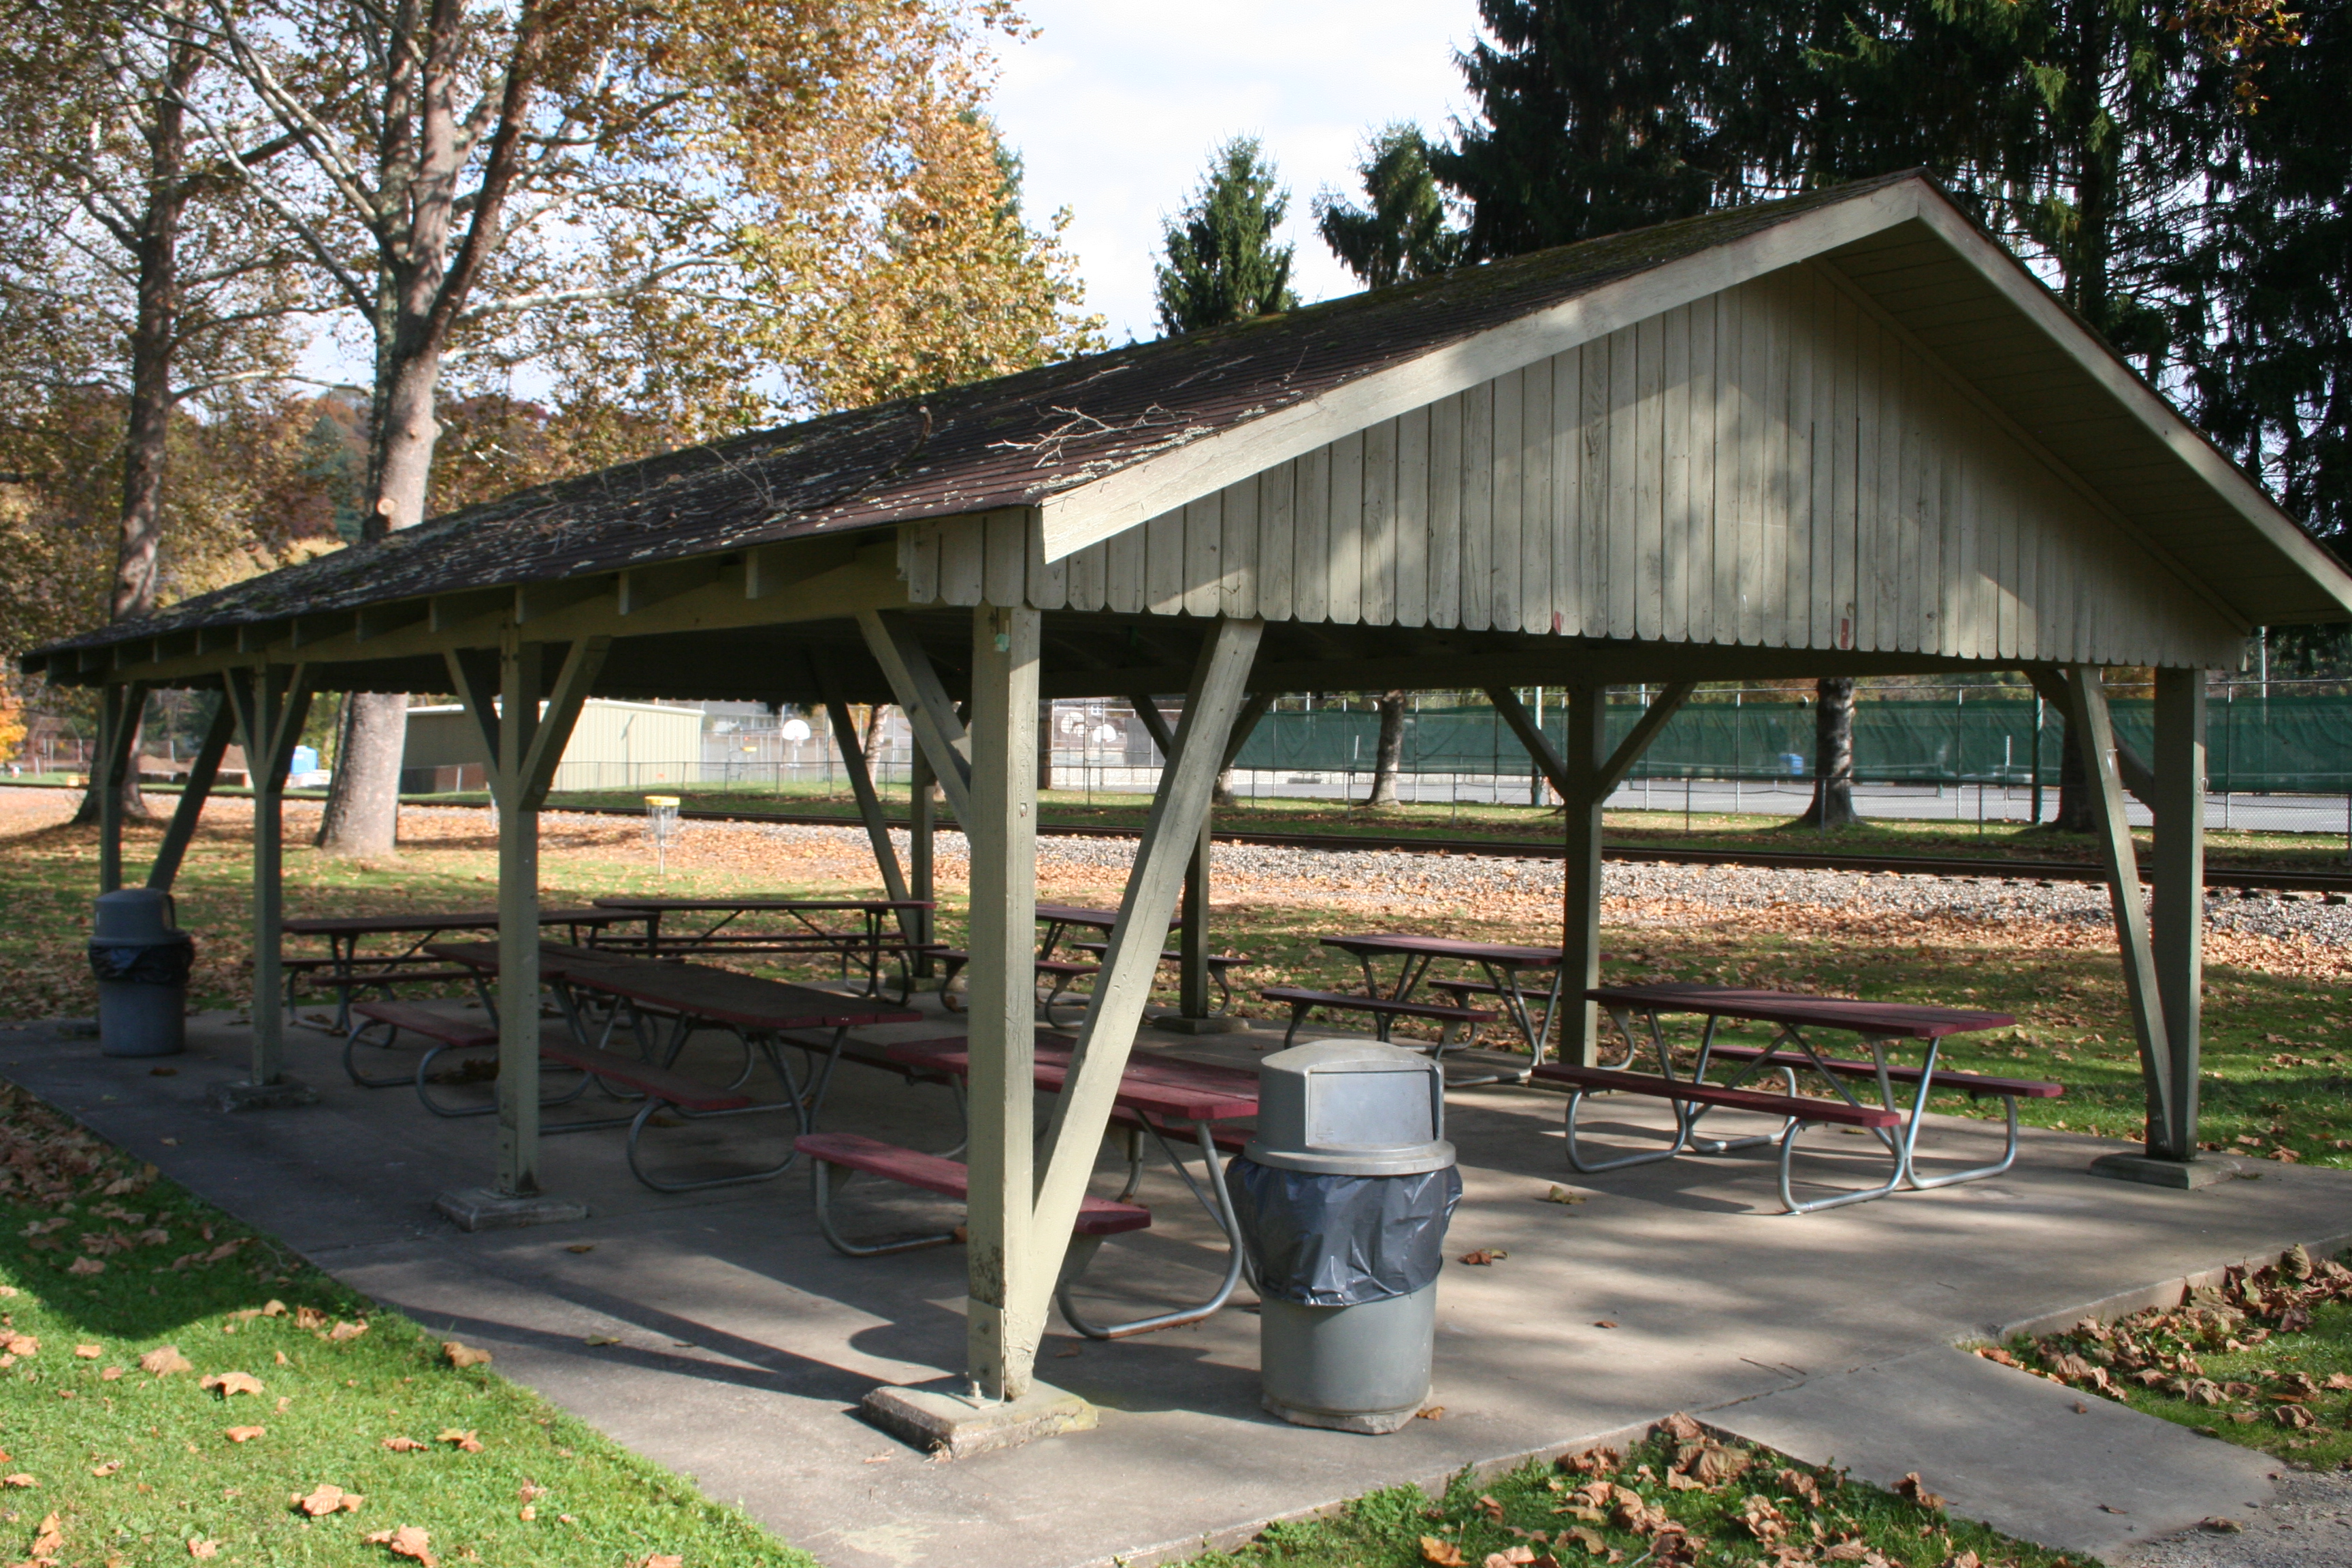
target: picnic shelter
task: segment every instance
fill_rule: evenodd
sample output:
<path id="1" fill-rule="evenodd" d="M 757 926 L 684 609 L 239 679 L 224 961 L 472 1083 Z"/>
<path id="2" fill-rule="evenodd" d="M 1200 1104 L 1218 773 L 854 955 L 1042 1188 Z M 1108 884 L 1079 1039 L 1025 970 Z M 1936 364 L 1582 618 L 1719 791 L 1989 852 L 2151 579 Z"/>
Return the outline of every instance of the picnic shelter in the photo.
<path id="1" fill-rule="evenodd" d="M 527 1207 L 539 1194 L 537 814 L 585 699 L 720 699 L 900 705 L 971 851 L 968 1375 L 992 1397 L 1025 1393 L 1065 1252 L 1179 898 L 1205 911 L 1206 830 L 1215 776 L 1272 695 L 1302 690 L 1484 687 L 1568 805 L 1564 942 L 1570 987 L 1597 984 L 1601 804 L 1695 684 L 1711 680 L 2023 670 L 2084 739 L 2148 1103 L 2142 1178 L 2185 1187 L 2196 1179 L 2206 674 L 2236 666 L 2252 627 L 2352 617 L 2352 575 L 1927 178 L 1906 174 L 1611 237 L 1316 307 L 686 449 L 538 488 L 37 650 L 26 668 L 102 691 L 107 724 L 95 784 L 110 811 L 143 695 L 157 687 L 218 688 L 227 698 L 148 880 L 168 888 L 223 749 L 240 739 L 255 774 L 253 1055 L 244 1103 L 285 1099 L 277 792 L 314 691 L 457 691 L 475 721 L 499 813 L 499 1199 Z M 1186 696 L 1071 1066 L 1041 1142 L 1032 1089 L 1036 722 L 1041 698 Z M 843 748 L 889 896 L 925 896 L 931 820 L 919 788 L 911 868 L 902 868 L 852 736 Z M 2153 755 L 2116 743 L 2101 669 L 2155 669 Z M 1642 681 L 1664 694 L 1613 750 L 1604 742 L 1603 690 Z M 1511 692 L 1536 682 L 1566 689 L 1569 737 L 1556 751 Z M 2148 896 L 2125 812 L 2129 793 L 2155 816 Z M 1188 999 L 1207 948 L 1198 918 L 1184 922 Z M 102 837 L 105 884 L 124 877 L 119 817 Z M 1570 1011 L 1569 1047 L 1594 1047 L 1591 1005 Z"/>

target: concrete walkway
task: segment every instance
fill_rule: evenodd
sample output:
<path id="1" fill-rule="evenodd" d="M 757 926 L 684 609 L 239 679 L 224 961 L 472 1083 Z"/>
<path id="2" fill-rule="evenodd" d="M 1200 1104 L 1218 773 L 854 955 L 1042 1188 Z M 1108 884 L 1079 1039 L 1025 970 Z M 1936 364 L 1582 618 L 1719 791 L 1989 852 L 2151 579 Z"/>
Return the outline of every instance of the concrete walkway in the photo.
<path id="1" fill-rule="evenodd" d="M 431 1213 L 436 1192 L 490 1176 L 491 1123 L 430 1118 L 407 1091 L 352 1089 L 326 1036 L 296 1030 L 293 1069 L 323 1093 L 315 1107 L 229 1117 L 201 1109 L 207 1082 L 237 1075 L 244 1034 L 225 1018 L 200 1020 L 173 1077 L 39 1029 L 0 1034 L 0 1070 L 369 1294 L 496 1352 L 498 1368 L 753 1514 L 835 1568 L 959 1563 L 1043 1568 L 1179 1556 L 1367 1490 L 1606 1437 L 1676 1409 L 1877 1480 L 1917 1469 L 1963 1512 L 2063 1548 L 2096 1555 L 2265 1500 L 2266 1461 L 2103 1403 L 2078 1414 L 2065 1390 L 1950 1351 L 1953 1342 L 2139 1304 L 2217 1265 L 2352 1238 L 2352 1174 L 2266 1165 L 2250 1178 L 2185 1194 L 2091 1178 L 2083 1167 L 2110 1143 L 2040 1132 L 2004 1178 L 1795 1218 L 1780 1215 L 1764 1156 L 1688 1159 L 1578 1184 L 1564 1170 L 1557 1095 L 1508 1088 L 1460 1092 L 1450 1104 L 1467 1192 L 1448 1250 L 1507 1249 L 1492 1268 L 1449 1267 L 1442 1295 L 1436 1418 L 1381 1439 L 1288 1427 L 1257 1411 L 1255 1317 L 1241 1306 L 1197 1326 L 1104 1346 L 1051 1332 L 1040 1373 L 1104 1408 L 1100 1429 L 952 1465 L 929 1464 L 860 1422 L 856 1404 L 873 1384 L 937 1376 L 960 1362 L 962 1255 L 950 1248 L 856 1262 L 833 1255 L 814 1233 L 805 1177 L 673 1197 L 641 1189 L 622 1166 L 617 1131 L 550 1139 L 544 1164 L 551 1190 L 591 1204 L 591 1220 L 541 1230 L 462 1236 Z M 1154 1227 L 1108 1246 L 1096 1269 L 1135 1301 L 1202 1294 L 1220 1259 L 1209 1225 L 1170 1175 L 1146 1180 Z M 946 1093 L 845 1067 L 826 1123 L 932 1149 L 956 1141 Z M 865 1221 L 878 1232 L 940 1215 L 934 1199 L 860 1187 Z M 1273 1036 L 1148 1042 L 1200 1059 L 1253 1059 Z M 1930 1139 L 1974 1164 L 1996 1143 L 1988 1123 L 1938 1120 Z M 1814 1174 L 1863 1173 L 1856 1141 L 1817 1132 Z M 1597 1129 L 1657 1122 L 1646 1106 L 1598 1113 Z M 743 1147 L 783 1130 L 727 1123 Z M 1541 1201 L 1556 1182 L 1590 1197 L 1572 1205 Z M 704 1126 L 672 1133 L 685 1151 L 713 1134 Z"/>

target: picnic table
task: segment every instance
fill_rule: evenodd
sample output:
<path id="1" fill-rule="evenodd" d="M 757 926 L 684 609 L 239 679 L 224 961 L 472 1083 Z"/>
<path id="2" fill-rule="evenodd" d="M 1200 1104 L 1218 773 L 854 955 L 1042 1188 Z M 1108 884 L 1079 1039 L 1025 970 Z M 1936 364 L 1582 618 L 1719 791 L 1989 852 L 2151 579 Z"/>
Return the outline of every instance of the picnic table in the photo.
<path id="1" fill-rule="evenodd" d="M 2007 1013 L 1876 1002 L 1747 988 L 1663 984 L 1595 988 L 1584 994 L 1608 1012 L 1629 1044 L 1628 1067 L 1646 1044 L 1657 1064 L 1654 1074 L 1565 1064 L 1538 1065 L 1530 1079 L 1570 1089 L 1566 1124 L 1569 1160 L 1574 1170 L 1590 1173 L 1672 1158 L 1685 1152 L 1717 1153 L 1778 1143 L 1780 1194 L 1789 1213 L 1804 1213 L 1881 1197 L 1904 1187 L 1926 1190 L 2000 1173 L 2012 1164 L 2019 1146 L 2018 1099 L 2059 1097 L 2062 1084 L 1937 1069 L 1941 1041 L 1956 1035 L 2012 1026 L 2017 1020 Z M 1918 1142 L 1930 1093 L 1937 1089 L 2004 1100 L 2007 1146 L 2000 1161 L 1975 1168 L 1923 1176 L 1916 1165 Z M 1892 1168 L 1885 1183 L 1801 1203 L 1792 1189 L 1791 1159 L 1801 1129 L 1820 1122 L 1864 1131 L 1888 1152 Z M 1667 1100 L 1675 1106 L 1675 1130 L 1667 1148 L 1594 1162 L 1579 1150 L 1577 1117 L 1586 1097 L 1596 1092 L 1620 1092 Z M 1782 1119 L 1776 1133 L 1710 1141 L 1695 1136 L 1698 1121 L 1716 1108 L 1749 1111 Z M 1688 1077 L 1679 1075 L 1662 1020 L 1668 1016 L 1694 1016 L 1704 1020 Z M 1715 1037 L 1726 1021 L 1767 1025 L 1774 1036 L 1763 1047 L 1719 1045 Z M 1817 1032 L 1851 1034 L 1861 1039 L 1868 1059 L 1824 1055 L 1811 1036 Z M 1779 1073 L 1785 1092 L 1771 1093 L 1748 1087 L 1768 1071 Z M 1896 1051 L 1916 1042 L 1920 1053 L 1916 1066 L 1894 1059 Z M 1720 1063 L 1731 1069 L 1724 1082 L 1707 1082 L 1708 1069 Z M 1800 1075 L 1829 1093 L 1800 1096 Z M 1855 1094 L 1854 1083 L 1875 1088 L 1874 1100 Z M 1897 1086 L 1911 1091 L 1905 1106 Z"/>
<path id="2" fill-rule="evenodd" d="M 1492 994 L 1536 1061 L 1541 1062 L 1559 1005 L 1564 972 L 1562 949 L 1503 944 L 1409 933 L 1384 932 L 1322 937 L 1321 943 L 1358 958 L 1370 994 L 1408 1000 L 1426 979 L 1432 964 L 1442 960 L 1477 965 L 1486 975 L 1486 983 L 1440 979 L 1428 984 L 1454 994 L 1457 1005 L 1465 1005 L 1468 994 Z M 1554 979 L 1541 994 L 1539 1018 L 1521 981 L 1525 973 L 1549 970 Z M 1384 994 L 1379 981 L 1375 961 L 1388 958 L 1401 960 L 1396 981 Z"/>
<path id="3" fill-rule="evenodd" d="M 656 1110 L 669 1110 L 688 1120 L 790 1110 L 800 1132 L 813 1131 L 835 1068 L 846 1053 L 850 1028 L 920 1021 L 922 1014 L 857 997 L 688 963 L 614 956 L 597 949 L 546 944 L 541 951 L 541 976 L 557 995 L 574 1043 L 568 1047 L 542 1045 L 541 1055 L 588 1074 L 621 1097 L 642 1096 L 646 1103 L 630 1121 L 627 1155 L 633 1173 L 656 1191 L 683 1191 L 768 1179 L 788 1171 L 798 1158 L 796 1151 L 772 1167 L 693 1181 L 667 1180 L 646 1170 L 637 1151 L 643 1131 Z M 743 1067 L 730 1083 L 717 1086 L 678 1071 L 677 1063 L 696 1029 L 715 1025 L 732 1033 L 744 1047 Z M 440 944 L 443 955 L 489 978 L 499 972 L 497 943 Z M 783 1091 L 781 1101 L 754 1100 L 740 1092 L 763 1059 Z M 613 1005 L 593 1040 L 583 995 L 606 997 Z M 630 1025 L 639 1048 L 635 1058 L 608 1047 L 613 1034 L 623 1021 Z M 785 1047 L 803 1052 L 812 1064 L 805 1087 L 782 1054 Z M 551 1125 L 542 1131 L 554 1133 L 619 1124 L 609 1120 Z M 649 1025 L 662 1018 L 672 1023 L 667 1044 L 658 1043 Z"/>
<path id="4" fill-rule="evenodd" d="M 867 995 L 882 994 L 882 966 L 895 957 L 901 967 L 900 1001 L 911 993 L 910 960 L 918 945 L 906 932 L 908 914 L 936 909 L 933 900 L 816 900 L 787 898 L 654 898 L 631 895 L 599 898 L 595 905 L 644 920 L 646 928 L 642 938 L 624 938 L 608 945 L 648 958 L 701 953 L 805 955 L 822 954 L 837 959 L 845 980 L 853 963 L 864 973 Z M 790 921 L 782 929 L 745 930 L 737 923 L 758 913 L 783 915 Z M 827 925 L 821 916 L 856 916 L 853 925 Z M 894 921 L 903 929 L 895 938 L 885 928 Z M 690 923 L 672 917 L 711 916 Z M 687 922 L 698 928 L 681 933 L 674 928 Z M 666 921 L 674 930 L 665 935 Z"/>
<path id="5" fill-rule="evenodd" d="M 1051 1025 L 1055 1007 L 1073 982 L 1099 973 L 1100 947 L 1090 947 L 1090 960 L 1057 959 L 1055 950 L 1071 931 L 1094 931 L 1107 937 L 1117 928 L 1120 917 L 1117 910 L 1043 902 L 1034 906 L 1034 919 L 1045 927 L 1034 964 L 1034 976 L 1050 983 L 1050 990 L 1039 1005 L 1043 1017 Z M 940 984 L 942 1005 L 950 1011 L 960 1011 L 951 990 L 954 980 L 970 961 L 969 952 L 940 946 L 930 952 L 941 969 Z M 1171 921 L 1169 931 L 1181 930 L 1180 918 Z M 1163 962 L 1174 955 L 1161 953 Z"/>
<path id="6" fill-rule="evenodd" d="M 394 984 L 426 984 L 467 978 L 465 973 L 435 967 L 430 944 L 446 933 L 498 930 L 500 917 L 495 910 L 287 919 L 281 925 L 285 935 L 324 938 L 330 950 L 326 958 L 289 956 L 281 959 L 287 976 L 287 1006 L 294 1009 L 297 985 L 317 974 L 326 977 L 318 983 L 339 994 L 333 1029 L 348 1035 L 352 994 L 374 988 L 389 995 Z M 538 917 L 540 927 L 566 926 L 576 943 L 583 932 L 600 932 L 639 917 L 602 907 L 542 910 Z M 362 943 L 375 935 L 407 938 L 406 944 L 394 952 L 362 952 Z"/>
<path id="7" fill-rule="evenodd" d="M 1229 1256 L 1223 1278 L 1212 1296 L 1200 1302 L 1121 1323 L 1098 1325 L 1075 1308 L 1069 1290 L 1091 1261 L 1107 1231 L 1082 1228 L 1073 1242 L 1073 1261 L 1057 1290 L 1056 1300 L 1066 1321 L 1086 1338 L 1113 1339 L 1196 1321 L 1222 1308 L 1241 1279 L 1246 1256 L 1223 1175 L 1221 1151 L 1239 1151 L 1247 1134 L 1226 1124 L 1256 1116 L 1259 1081 L 1252 1071 L 1163 1058 L 1130 1057 L 1114 1100 L 1113 1125 L 1127 1135 L 1128 1175 L 1124 1188 L 1110 1204 L 1127 1205 L 1140 1182 L 1145 1137 L 1154 1142 L 1225 1237 Z M 970 1076 L 969 1042 L 951 1039 L 910 1042 L 886 1047 L 887 1054 L 911 1069 L 939 1074 L 959 1082 Z M 1047 1043 L 1043 1037 L 1034 1049 L 1034 1082 L 1040 1093 L 1059 1093 L 1069 1075 L 1075 1053 L 1070 1047 Z M 1197 1181 L 1173 1144 L 1189 1131 L 1201 1155 L 1204 1173 Z M 860 1249 L 836 1237 L 821 1192 L 819 1219 L 830 1240 L 855 1256 Z"/>

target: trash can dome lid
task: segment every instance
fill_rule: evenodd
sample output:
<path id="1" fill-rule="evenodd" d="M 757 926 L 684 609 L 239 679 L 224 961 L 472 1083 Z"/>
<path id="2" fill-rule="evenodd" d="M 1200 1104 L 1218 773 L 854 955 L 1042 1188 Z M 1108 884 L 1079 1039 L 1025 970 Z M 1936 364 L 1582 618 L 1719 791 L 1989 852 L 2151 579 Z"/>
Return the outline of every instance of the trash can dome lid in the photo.
<path id="1" fill-rule="evenodd" d="M 1272 1167 L 1338 1175 L 1404 1175 L 1453 1165 L 1455 1152 L 1444 1138 L 1442 1072 L 1434 1060 L 1396 1046 L 1357 1038 L 1312 1041 L 1270 1055 L 1260 1062 L 1260 1098 L 1256 1133 L 1244 1151 L 1251 1161 Z"/>
<path id="2" fill-rule="evenodd" d="M 92 933 L 94 939 L 132 940 L 163 938 L 175 931 L 174 906 L 171 894 L 158 889 L 138 888 L 117 889 L 96 897 Z"/>

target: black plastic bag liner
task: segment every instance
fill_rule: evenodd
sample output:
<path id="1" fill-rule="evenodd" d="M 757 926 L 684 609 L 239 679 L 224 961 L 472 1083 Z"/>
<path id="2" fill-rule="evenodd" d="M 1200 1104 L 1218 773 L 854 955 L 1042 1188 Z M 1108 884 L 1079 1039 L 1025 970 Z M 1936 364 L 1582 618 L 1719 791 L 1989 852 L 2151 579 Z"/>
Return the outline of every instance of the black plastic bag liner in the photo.
<path id="1" fill-rule="evenodd" d="M 131 941 L 117 942 L 94 941 L 88 945 L 94 976 L 100 982 L 116 982 L 166 986 L 185 985 L 192 969 L 194 943 L 184 933 L 176 942 Z"/>
<path id="2" fill-rule="evenodd" d="M 1410 1294 L 1434 1281 L 1443 1264 L 1445 1231 L 1464 1189 L 1454 1166 L 1411 1175 L 1353 1176 L 1277 1170 L 1238 1156 L 1228 1162 L 1224 1175 L 1262 1295 L 1312 1307 L 1352 1306 Z"/>

